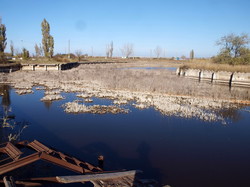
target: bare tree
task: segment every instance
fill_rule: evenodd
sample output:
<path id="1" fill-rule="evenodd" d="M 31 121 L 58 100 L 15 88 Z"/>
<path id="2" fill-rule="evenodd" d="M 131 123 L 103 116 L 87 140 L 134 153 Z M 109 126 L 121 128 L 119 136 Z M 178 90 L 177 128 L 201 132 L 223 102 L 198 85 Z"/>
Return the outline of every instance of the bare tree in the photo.
<path id="1" fill-rule="evenodd" d="M 78 59 L 79 62 L 81 60 L 82 52 L 81 50 L 76 50 L 75 53 Z"/>
<path id="2" fill-rule="evenodd" d="M 36 57 L 40 57 L 42 55 L 41 52 L 42 52 L 40 48 L 36 43 L 34 47 L 35 49 Z"/>
<path id="3" fill-rule="evenodd" d="M 162 48 L 159 46 L 157 46 L 154 51 L 156 55 L 157 58 L 159 58 L 162 52 Z"/>
<path id="4" fill-rule="evenodd" d="M 112 40 L 110 44 L 109 55 L 111 59 L 113 55 L 113 41 Z"/>
<path id="5" fill-rule="evenodd" d="M 110 56 L 110 46 L 108 45 L 106 45 L 106 58 L 109 58 Z"/>
<path id="6" fill-rule="evenodd" d="M 185 60 L 187 58 L 185 57 L 187 56 L 183 55 L 182 54 L 181 59 Z"/>
<path id="7" fill-rule="evenodd" d="M 133 46 L 133 44 L 129 43 L 127 44 L 123 44 L 125 45 L 121 48 L 121 52 L 124 57 L 128 58 L 130 58 L 128 57 L 132 55 L 134 51 Z"/>
<path id="8" fill-rule="evenodd" d="M 22 54 L 18 48 L 16 48 L 15 51 L 15 55 L 20 58 L 22 55 Z"/>
<path id="9" fill-rule="evenodd" d="M 216 44 L 222 46 L 221 53 L 226 53 L 230 56 L 235 58 L 240 56 L 240 51 L 245 48 L 246 48 L 247 44 L 249 44 L 250 40 L 248 35 L 246 34 L 236 35 L 232 33 L 232 34 L 227 35 L 220 38 L 221 39 L 217 41 Z"/>
<path id="10" fill-rule="evenodd" d="M 113 41 L 111 41 L 111 43 L 107 45 L 106 46 L 106 57 L 108 58 L 112 58 L 113 54 Z"/>

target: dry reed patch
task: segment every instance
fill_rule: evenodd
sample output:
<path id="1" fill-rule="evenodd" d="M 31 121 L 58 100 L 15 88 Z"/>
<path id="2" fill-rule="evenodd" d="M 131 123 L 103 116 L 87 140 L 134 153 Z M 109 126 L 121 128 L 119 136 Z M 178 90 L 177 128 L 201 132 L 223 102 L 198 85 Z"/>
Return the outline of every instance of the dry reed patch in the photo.
<path id="1" fill-rule="evenodd" d="M 238 72 L 250 72 L 250 65 L 237 65 L 221 64 L 217 64 L 212 62 L 212 60 L 208 59 L 206 60 L 196 60 L 188 62 L 181 66 L 181 68 L 199 69 L 215 71 L 221 71 Z"/>

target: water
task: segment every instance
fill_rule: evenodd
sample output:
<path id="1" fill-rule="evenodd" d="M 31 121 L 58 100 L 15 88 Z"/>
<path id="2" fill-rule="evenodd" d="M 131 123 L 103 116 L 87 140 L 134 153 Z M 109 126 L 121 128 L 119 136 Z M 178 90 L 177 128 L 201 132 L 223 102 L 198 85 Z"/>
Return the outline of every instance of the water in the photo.
<path id="1" fill-rule="evenodd" d="M 158 181 L 160 185 L 170 185 L 176 187 L 215 186 L 250 186 L 250 182 L 249 178 L 250 172 L 250 124 L 249 126 L 250 117 L 249 108 L 244 108 L 237 110 L 232 110 L 222 111 L 227 118 L 227 125 L 223 125 L 219 122 L 205 122 L 195 119 L 188 119 L 164 116 L 152 108 L 141 110 L 136 109 L 127 105 L 132 112 L 128 114 L 119 114 L 115 115 L 107 114 L 103 115 L 87 114 L 66 114 L 61 106 L 63 103 L 77 99 L 74 93 L 62 93 L 67 99 L 50 103 L 44 103 L 40 101 L 44 94 L 44 90 L 34 90 L 34 94 L 23 95 L 18 96 L 12 88 L 9 92 L 9 99 L 2 95 L 2 105 L 11 109 L 11 113 L 16 116 L 15 120 L 21 122 L 27 122 L 29 126 L 23 130 L 20 140 L 32 140 L 36 139 L 47 145 L 54 147 L 61 151 L 75 156 L 93 164 L 97 164 L 97 155 L 105 155 L 105 161 L 104 166 L 106 170 L 133 169 L 138 169 L 144 171 L 142 178 L 152 178 Z M 46 177 L 48 175 L 60 175 L 59 170 L 40 162 L 37 173 Z M 94 104 L 110 104 L 110 100 L 94 98 Z M 0 129 L 3 139 L 6 132 Z M 17 172 L 24 172 L 21 168 Z"/>

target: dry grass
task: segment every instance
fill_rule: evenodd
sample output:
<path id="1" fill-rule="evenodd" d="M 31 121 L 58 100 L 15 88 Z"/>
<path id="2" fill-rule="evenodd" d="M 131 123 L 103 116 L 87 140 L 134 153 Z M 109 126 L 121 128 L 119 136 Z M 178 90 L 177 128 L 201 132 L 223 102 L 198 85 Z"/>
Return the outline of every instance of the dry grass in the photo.
<path id="1" fill-rule="evenodd" d="M 201 69 L 215 71 L 221 71 L 238 72 L 250 72 L 250 65 L 235 65 L 223 64 L 219 64 L 213 63 L 211 59 L 195 59 L 192 61 L 184 63 L 185 64 L 180 67 L 184 68 L 199 69 Z"/>
<path id="2" fill-rule="evenodd" d="M 139 69 L 129 69 L 123 67 L 134 67 L 134 63 L 117 63 L 115 64 L 111 63 L 109 64 L 89 64 L 81 65 L 76 68 L 71 69 L 71 70 L 55 72 L 40 72 L 36 71 L 26 72 L 21 72 L 23 71 L 13 73 L 8 77 L 8 81 L 16 82 L 14 81 L 16 80 L 27 83 L 31 81 L 43 85 L 42 82 L 46 82 L 50 80 L 54 82 L 55 86 L 61 82 L 79 82 L 84 81 L 94 85 L 96 83 L 107 89 L 118 90 L 124 90 L 164 94 L 190 96 L 220 99 L 229 99 L 250 100 L 250 94 L 249 89 L 239 88 L 232 88 L 230 91 L 228 86 L 212 85 L 208 83 L 200 82 L 181 77 L 176 76 L 175 73 L 165 69 L 155 69 L 151 70 Z M 149 66 L 143 62 L 138 62 L 137 66 Z M 166 66 L 173 67 L 176 63 L 165 63 Z M 159 67 L 161 64 L 159 61 Z"/>

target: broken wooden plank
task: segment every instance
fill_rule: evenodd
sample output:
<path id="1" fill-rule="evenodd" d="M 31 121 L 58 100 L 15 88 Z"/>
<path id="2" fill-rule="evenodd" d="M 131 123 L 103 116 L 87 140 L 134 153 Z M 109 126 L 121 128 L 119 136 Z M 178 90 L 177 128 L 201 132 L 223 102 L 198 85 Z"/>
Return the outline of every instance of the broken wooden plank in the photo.
<path id="1" fill-rule="evenodd" d="M 0 166 L 0 175 L 4 174 L 5 173 L 21 167 L 27 165 L 36 161 L 40 159 L 40 153 L 35 153 L 33 154 L 28 156 L 6 164 Z"/>
<path id="2" fill-rule="evenodd" d="M 130 176 L 134 176 L 138 173 L 141 173 L 141 171 L 136 170 L 132 170 L 130 171 L 119 172 L 111 173 L 94 174 L 84 175 L 66 176 L 57 176 L 56 179 L 61 183 L 72 183 L 83 182 L 92 181 L 103 180 L 119 178 L 124 177 Z"/>
<path id="3" fill-rule="evenodd" d="M 29 146 L 38 152 L 44 152 L 49 153 L 53 152 L 53 150 L 44 145 L 38 141 L 36 140 L 35 140 L 31 142 L 27 145 Z"/>
<path id="4" fill-rule="evenodd" d="M 6 145 L 5 150 L 6 154 L 10 155 L 8 156 L 10 157 L 14 160 L 17 160 L 20 156 L 22 153 L 19 149 L 12 144 L 13 143 L 8 142 Z"/>

